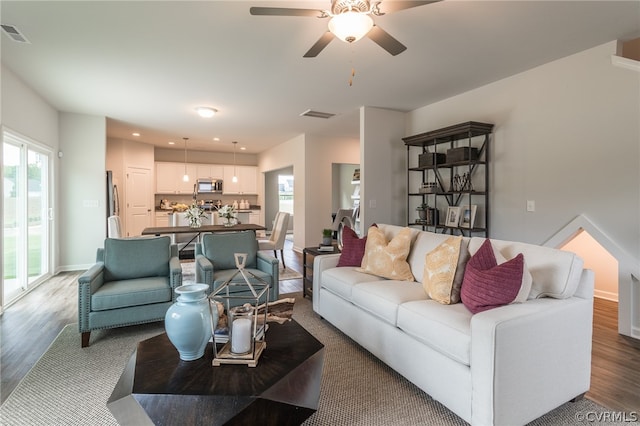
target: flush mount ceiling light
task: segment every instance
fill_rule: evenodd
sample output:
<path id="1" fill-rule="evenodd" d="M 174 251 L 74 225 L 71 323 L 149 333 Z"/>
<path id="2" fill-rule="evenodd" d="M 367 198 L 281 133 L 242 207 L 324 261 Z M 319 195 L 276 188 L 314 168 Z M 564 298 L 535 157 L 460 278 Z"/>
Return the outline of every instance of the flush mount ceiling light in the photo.
<path id="1" fill-rule="evenodd" d="M 205 118 L 210 118 L 214 116 L 217 112 L 217 110 L 213 108 L 209 107 L 204 107 L 200 106 L 202 107 L 198 107 L 194 110 L 202 117 Z"/>

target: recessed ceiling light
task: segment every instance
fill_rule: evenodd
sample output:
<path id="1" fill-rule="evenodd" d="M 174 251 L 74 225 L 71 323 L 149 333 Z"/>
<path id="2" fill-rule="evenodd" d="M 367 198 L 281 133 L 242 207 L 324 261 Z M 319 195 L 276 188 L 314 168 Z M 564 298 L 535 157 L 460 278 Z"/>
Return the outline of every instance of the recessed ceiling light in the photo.
<path id="1" fill-rule="evenodd" d="M 171 145 L 175 145 L 175 142 L 173 141 L 169 141 L 168 144 Z"/>
<path id="2" fill-rule="evenodd" d="M 240 150 L 246 150 L 247 148 L 243 146 L 244 147 L 240 147 Z"/>
<path id="3" fill-rule="evenodd" d="M 141 136 L 140 135 L 140 133 L 136 132 L 132 133 L 132 136 L 137 137 Z"/>
<path id="4" fill-rule="evenodd" d="M 215 137 L 214 136 L 213 141 L 219 142 L 220 140 L 220 138 L 219 137 Z"/>
<path id="5" fill-rule="evenodd" d="M 198 107 L 195 109 L 200 116 L 204 118 L 210 118 L 214 116 L 217 112 L 217 110 L 213 108 L 209 107 Z"/>

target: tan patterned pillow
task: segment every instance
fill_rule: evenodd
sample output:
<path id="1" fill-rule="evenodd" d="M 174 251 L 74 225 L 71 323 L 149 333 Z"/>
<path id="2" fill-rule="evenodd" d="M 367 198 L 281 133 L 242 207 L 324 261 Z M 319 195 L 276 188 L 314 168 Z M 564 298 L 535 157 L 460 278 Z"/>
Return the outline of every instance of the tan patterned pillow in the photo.
<path id="1" fill-rule="evenodd" d="M 360 271 L 389 279 L 407 281 L 416 281 L 406 260 L 410 251 L 412 238 L 412 233 L 410 228 L 405 228 L 398 232 L 389 243 L 382 230 L 377 227 L 371 226 L 368 231 L 366 246 L 361 266 Z"/>
<path id="2" fill-rule="evenodd" d="M 423 276 L 423 287 L 428 296 L 432 299 L 444 304 L 454 304 L 460 302 L 460 292 L 464 275 L 464 267 L 462 266 L 467 260 L 469 256 L 466 246 L 463 242 L 462 237 L 454 237 L 452 236 L 425 255 L 425 262 Z"/>

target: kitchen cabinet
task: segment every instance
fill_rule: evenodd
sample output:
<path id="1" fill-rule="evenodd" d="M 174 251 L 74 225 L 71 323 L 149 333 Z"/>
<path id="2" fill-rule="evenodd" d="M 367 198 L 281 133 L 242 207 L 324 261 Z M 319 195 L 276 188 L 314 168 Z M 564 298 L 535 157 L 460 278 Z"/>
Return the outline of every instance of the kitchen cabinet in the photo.
<path id="1" fill-rule="evenodd" d="M 155 222 L 154 226 L 159 227 L 165 227 L 170 226 L 170 220 L 169 222 L 171 211 L 172 210 L 169 210 L 165 211 L 156 211 L 155 214 Z"/>
<path id="2" fill-rule="evenodd" d="M 261 225 L 260 216 L 260 212 L 252 211 L 249 215 L 249 223 Z"/>
<path id="3" fill-rule="evenodd" d="M 223 194 L 258 194 L 258 185 L 257 181 L 258 174 L 258 170 L 256 166 L 235 166 L 232 165 L 228 166 L 224 166 L 224 171 Z M 234 172 L 238 178 L 238 182 L 233 182 Z"/>
<path id="4" fill-rule="evenodd" d="M 204 179 L 208 178 L 215 179 L 223 179 L 224 175 L 224 166 L 220 165 L 202 164 L 197 164 L 197 179 Z"/>
<path id="5" fill-rule="evenodd" d="M 156 162 L 156 194 L 192 194 L 197 177 L 197 165 L 187 163 L 186 170 L 190 178 L 188 182 L 184 182 L 183 178 L 185 171 L 185 163 Z"/>

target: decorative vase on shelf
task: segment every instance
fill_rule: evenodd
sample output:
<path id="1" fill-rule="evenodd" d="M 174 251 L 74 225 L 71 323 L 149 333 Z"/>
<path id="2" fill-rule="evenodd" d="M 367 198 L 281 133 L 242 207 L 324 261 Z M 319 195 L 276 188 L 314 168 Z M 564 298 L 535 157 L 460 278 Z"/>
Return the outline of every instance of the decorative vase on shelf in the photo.
<path id="1" fill-rule="evenodd" d="M 202 357 L 207 344 L 212 334 L 212 325 L 210 308 L 206 292 L 210 285 L 197 283 L 179 286 L 174 291 L 179 295 L 177 301 L 168 309 L 165 318 L 165 327 L 168 338 L 178 351 L 181 361 L 191 361 Z"/>
<path id="2" fill-rule="evenodd" d="M 230 217 L 226 217 L 225 219 L 224 217 L 224 221 L 223 225 L 226 227 L 230 227 L 233 226 L 232 218 Z"/>

